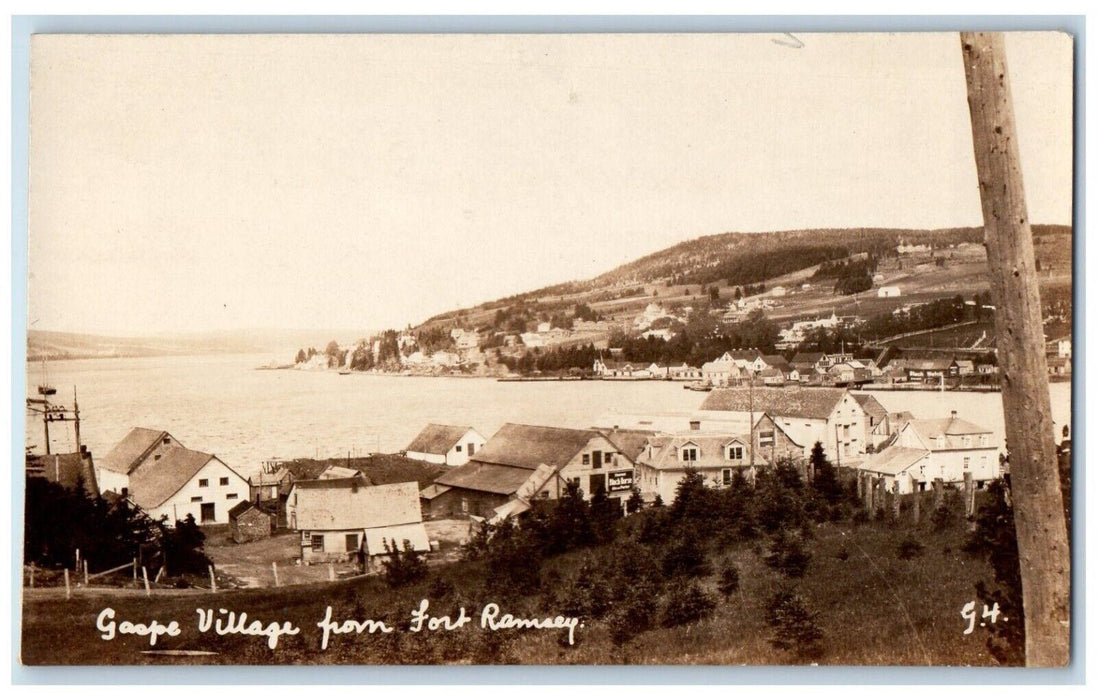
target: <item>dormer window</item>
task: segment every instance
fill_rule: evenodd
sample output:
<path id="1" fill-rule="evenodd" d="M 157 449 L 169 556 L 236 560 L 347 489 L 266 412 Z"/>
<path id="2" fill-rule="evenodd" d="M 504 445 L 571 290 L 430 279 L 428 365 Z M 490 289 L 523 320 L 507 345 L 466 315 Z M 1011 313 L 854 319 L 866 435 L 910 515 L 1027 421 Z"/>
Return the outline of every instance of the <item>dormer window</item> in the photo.
<path id="1" fill-rule="evenodd" d="M 729 461 L 742 460 L 744 453 L 744 448 L 740 445 L 731 445 L 727 447 L 727 458 Z"/>
<path id="2" fill-rule="evenodd" d="M 681 448 L 681 460 L 687 462 L 693 462 L 697 461 L 699 452 L 697 446 L 687 446 Z"/>

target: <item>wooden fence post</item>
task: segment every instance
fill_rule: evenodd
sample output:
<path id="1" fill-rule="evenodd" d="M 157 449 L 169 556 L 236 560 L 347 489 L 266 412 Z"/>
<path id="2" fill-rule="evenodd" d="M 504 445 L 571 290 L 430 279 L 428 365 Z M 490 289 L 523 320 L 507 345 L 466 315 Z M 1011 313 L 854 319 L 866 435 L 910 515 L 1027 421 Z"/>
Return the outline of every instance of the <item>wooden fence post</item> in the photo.
<path id="1" fill-rule="evenodd" d="M 1071 588 L 1071 562 L 1051 416 L 1047 366 L 1043 334 L 1043 314 L 1035 268 L 1034 246 L 1024 190 L 1004 37 L 1000 32 L 963 32 L 960 37 L 978 179 L 995 322 L 1007 440 L 1010 451 L 1011 484 L 1025 615 L 1025 661 L 1028 666 L 1065 666 L 1070 662 Z"/>
<path id="2" fill-rule="evenodd" d="M 217 584 L 214 569 L 212 565 L 209 565 L 208 567 L 211 589 L 215 593 L 217 590 Z"/>
<path id="3" fill-rule="evenodd" d="M 944 483 L 942 478 L 936 478 L 933 480 L 934 502 L 934 510 L 937 510 L 943 506 L 944 498 Z"/>
<path id="4" fill-rule="evenodd" d="M 919 489 L 919 485 L 916 485 L 913 495 L 912 514 L 913 512 L 913 522 L 916 526 L 920 522 L 922 493 Z"/>
<path id="5" fill-rule="evenodd" d="M 141 568 L 144 585 L 146 592 L 146 596 L 149 597 L 151 596 L 151 591 L 149 582 L 147 574 L 147 570 L 145 566 L 142 566 Z"/>
<path id="6" fill-rule="evenodd" d="M 83 567 L 83 578 L 85 587 L 87 587 L 89 583 L 89 566 L 86 559 L 82 561 Z"/>
<path id="7" fill-rule="evenodd" d="M 66 599 L 71 599 L 71 590 L 69 570 L 66 568 L 64 571 L 64 575 L 66 594 Z"/>
<path id="8" fill-rule="evenodd" d="M 971 517 L 974 512 L 974 485 L 971 471 L 963 472 L 965 517 Z"/>
<path id="9" fill-rule="evenodd" d="M 272 566 L 274 581 L 274 586 L 278 588 L 280 584 L 279 581 L 278 571 L 276 562 L 272 562 Z"/>
<path id="10" fill-rule="evenodd" d="M 895 520 L 898 520 L 901 512 L 901 498 L 896 484 L 895 490 L 891 494 L 892 498 L 891 507 L 892 515 Z"/>
<path id="11" fill-rule="evenodd" d="M 133 567 L 132 576 L 134 581 L 136 581 L 138 577 L 137 575 L 138 567 L 138 561 L 136 557 L 133 560 Z"/>
<path id="12" fill-rule="evenodd" d="M 35 566 L 33 562 L 30 564 L 29 579 L 29 587 L 34 589 L 35 581 Z"/>

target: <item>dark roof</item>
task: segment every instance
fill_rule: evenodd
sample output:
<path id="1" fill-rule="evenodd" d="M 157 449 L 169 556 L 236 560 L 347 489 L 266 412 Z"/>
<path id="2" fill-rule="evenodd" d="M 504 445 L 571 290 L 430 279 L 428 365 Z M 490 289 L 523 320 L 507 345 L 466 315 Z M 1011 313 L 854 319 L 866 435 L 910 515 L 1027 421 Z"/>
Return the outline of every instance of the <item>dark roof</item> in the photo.
<path id="1" fill-rule="evenodd" d="M 436 424 L 427 425 L 406 448 L 406 452 L 413 452 L 445 455 L 472 428 L 468 426 L 459 426 Z"/>
<path id="2" fill-rule="evenodd" d="M 210 454 L 184 448 L 167 451 L 160 460 L 137 472 L 131 476 L 129 489 L 131 498 L 139 507 L 146 510 L 160 506 L 172 496 L 208 463 L 217 458 Z"/>
<path id="3" fill-rule="evenodd" d="M 875 397 L 870 394 L 852 394 L 867 414 L 875 418 L 880 419 L 886 418 L 888 414 L 886 409 L 883 406 Z"/>
<path id="4" fill-rule="evenodd" d="M 797 352 L 791 360 L 792 363 L 797 364 L 801 363 L 808 364 L 814 364 L 823 359 L 824 357 L 824 353 L 818 352 L 813 353 L 803 352 Z"/>
<path id="5" fill-rule="evenodd" d="M 229 510 L 228 515 L 230 521 L 234 520 L 248 511 L 254 509 L 258 510 L 266 515 L 270 514 L 261 509 L 254 503 L 247 500 L 243 500 Z"/>
<path id="6" fill-rule="evenodd" d="M 947 370 L 953 362 L 949 359 L 907 359 L 904 366 L 909 370 L 919 370 L 923 371 L 930 370 Z"/>
<path id="7" fill-rule="evenodd" d="M 562 467 L 584 448 L 590 440 L 599 437 L 600 433 L 592 430 L 586 430 L 508 423 L 492 436 L 471 461 L 511 466 L 535 470 L 541 463 Z"/>
<path id="8" fill-rule="evenodd" d="M 828 388 L 762 388 L 754 387 L 753 392 L 753 409 L 755 413 L 765 412 L 778 417 L 828 418 L 838 404 L 847 393 L 846 389 Z M 714 410 L 746 412 L 751 410 L 751 390 L 747 388 L 714 389 L 706 398 L 700 410 Z"/>
<path id="9" fill-rule="evenodd" d="M 514 494 L 529 478 L 533 470 L 524 468 L 497 464 L 487 464 L 476 461 L 471 461 L 466 464 L 444 473 L 436 480 L 435 484 L 446 486 L 505 495 Z"/>
<path id="10" fill-rule="evenodd" d="M 613 444 L 631 461 L 634 463 L 643 450 L 649 438 L 654 435 L 655 431 L 641 430 L 618 429 L 602 433 Z"/>
<path id="11" fill-rule="evenodd" d="M 59 454 L 27 456 L 26 463 L 27 475 L 41 477 L 68 488 L 75 488 L 82 479 L 84 488 L 88 495 L 94 497 L 99 495 L 99 489 L 95 474 L 91 453 L 66 453 Z"/>
<path id="12" fill-rule="evenodd" d="M 124 438 L 101 459 L 100 466 L 105 469 L 123 474 L 128 474 L 140 463 L 141 459 L 145 456 L 165 438 L 169 436 L 167 431 L 136 427 L 132 429 Z"/>
<path id="13" fill-rule="evenodd" d="M 762 358 L 768 365 L 784 372 L 788 372 L 791 368 L 791 364 L 782 355 L 776 354 L 770 355 L 762 355 Z"/>
<path id="14" fill-rule="evenodd" d="M 331 489 L 351 487 L 356 484 L 360 487 L 372 485 L 364 475 L 360 474 L 354 477 L 350 477 L 327 479 L 305 479 L 299 480 L 294 483 L 294 488 L 305 490 L 308 489 Z"/>

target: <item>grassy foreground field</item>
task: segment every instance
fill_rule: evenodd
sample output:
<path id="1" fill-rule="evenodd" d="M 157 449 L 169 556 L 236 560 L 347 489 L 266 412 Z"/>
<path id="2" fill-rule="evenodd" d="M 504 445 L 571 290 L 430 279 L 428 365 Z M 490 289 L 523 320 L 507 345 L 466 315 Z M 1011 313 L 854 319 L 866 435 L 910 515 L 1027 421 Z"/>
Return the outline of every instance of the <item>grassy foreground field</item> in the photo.
<path id="1" fill-rule="evenodd" d="M 769 644 L 770 630 L 765 621 L 766 600 L 779 588 L 794 586 L 816 615 L 823 634 L 821 665 L 995 665 L 985 648 L 986 630 L 978 626 L 968 635 L 961 608 L 975 597 L 975 582 L 992 580 L 986 561 L 960 551 L 966 528 L 962 523 L 941 532 L 921 528 L 916 534 L 924 547 L 922 554 L 905 560 L 898 557 L 898 546 L 910 531 L 881 523 L 855 525 L 826 523 L 817 527 L 811 544 L 812 560 L 803 580 L 789 579 L 764 565 L 758 545 L 746 543 L 710 554 L 717 572 L 726 561 L 738 564 L 741 588 L 726 599 L 716 591 L 717 574 L 701 578 L 698 583 L 720 600 L 712 617 L 687 626 L 650 629 L 621 646 L 613 645 L 606 622 L 589 620 L 576 630 L 576 644 L 568 645 L 566 630 L 482 631 L 479 611 L 490 602 L 528 618 L 561 615 L 536 596 L 499 600 L 483 591 L 483 564 L 462 562 L 433 567 L 426 582 L 393 591 L 378 577 L 271 589 L 161 595 L 152 597 L 84 592 L 67 601 L 58 591 L 33 590 L 24 600 L 21 659 L 25 664 L 370 664 L 463 663 L 577 664 L 789 664 L 797 660 Z M 198 633 L 198 608 L 234 611 L 264 623 L 291 621 L 301 634 L 281 637 L 272 651 L 265 637 Z M 106 642 L 96 628 L 97 615 L 107 606 L 116 610 L 115 622 L 178 621 L 180 636 L 162 638 L 151 648 L 146 637 L 121 636 Z M 407 632 L 410 615 L 424 597 L 431 600 L 431 613 L 455 615 L 462 604 L 472 620 L 459 630 Z M 386 620 L 396 631 L 391 634 L 336 634 L 322 652 L 319 622 L 330 604 L 334 620 Z M 579 549 L 544 561 L 543 577 L 549 580 L 574 570 L 587 553 Z M 217 655 L 193 657 L 148 655 L 149 650 L 204 650 Z"/>

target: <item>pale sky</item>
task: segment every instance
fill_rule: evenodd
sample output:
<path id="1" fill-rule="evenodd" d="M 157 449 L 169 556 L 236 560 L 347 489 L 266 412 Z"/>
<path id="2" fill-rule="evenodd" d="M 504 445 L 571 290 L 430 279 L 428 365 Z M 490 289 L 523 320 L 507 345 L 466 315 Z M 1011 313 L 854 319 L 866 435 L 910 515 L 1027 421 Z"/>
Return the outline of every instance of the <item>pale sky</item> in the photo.
<path id="1" fill-rule="evenodd" d="M 980 225 L 981 218 L 958 34 L 800 34 L 801 49 L 781 35 L 263 36 L 36 36 L 32 46 L 30 217 L 30 328 L 128 334 L 265 327 L 374 329 L 420 322 L 432 314 L 566 280 L 588 278 L 645 254 L 703 234 L 815 227 L 938 227 Z M 1007 47 L 1030 220 L 1069 225 L 1072 202 L 1072 44 L 1065 34 L 1009 35 Z"/>

